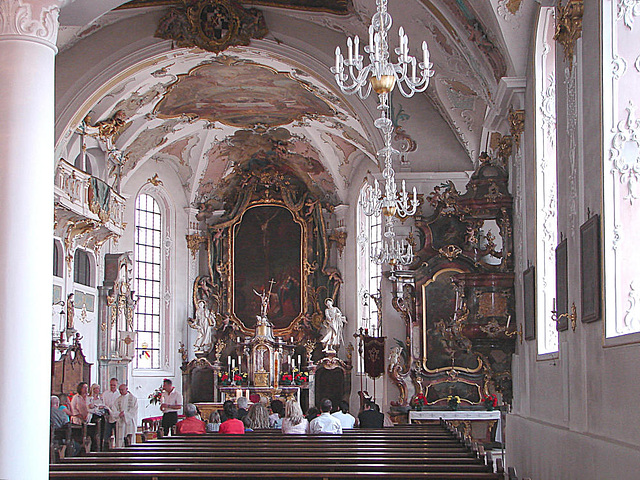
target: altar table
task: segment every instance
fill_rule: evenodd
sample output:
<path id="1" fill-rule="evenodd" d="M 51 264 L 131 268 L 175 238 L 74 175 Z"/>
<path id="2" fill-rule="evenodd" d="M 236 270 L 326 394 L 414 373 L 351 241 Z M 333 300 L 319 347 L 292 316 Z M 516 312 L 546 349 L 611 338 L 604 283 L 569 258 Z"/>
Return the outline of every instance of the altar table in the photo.
<path id="1" fill-rule="evenodd" d="M 502 427 L 501 412 L 498 410 L 491 411 L 461 410 L 437 410 L 417 411 L 411 410 L 409 413 L 409 423 L 422 423 L 426 422 L 439 421 L 440 418 L 451 421 L 455 426 L 463 424 L 465 434 L 472 435 L 472 422 L 487 422 L 488 426 L 487 431 L 489 432 L 495 425 L 495 441 L 501 443 L 502 441 Z M 479 440 L 491 440 L 489 433 L 483 438 L 475 438 Z"/>

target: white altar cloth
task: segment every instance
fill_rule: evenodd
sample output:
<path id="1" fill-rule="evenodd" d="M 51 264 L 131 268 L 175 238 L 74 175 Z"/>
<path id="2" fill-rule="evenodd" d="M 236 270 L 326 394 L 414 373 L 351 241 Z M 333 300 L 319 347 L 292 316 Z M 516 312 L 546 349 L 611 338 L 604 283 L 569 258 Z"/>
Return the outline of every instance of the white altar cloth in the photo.
<path id="1" fill-rule="evenodd" d="M 502 442 L 502 427 L 501 412 L 498 410 L 489 411 L 473 410 L 439 410 L 417 411 L 411 410 L 409 413 L 409 423 L 413 423 L 414 420 L 430 420 L 435 421 L 441 418 L 445 420 L 453 420 L 486 421 L 497 420 L 495 439 L 496 442 Z"/>

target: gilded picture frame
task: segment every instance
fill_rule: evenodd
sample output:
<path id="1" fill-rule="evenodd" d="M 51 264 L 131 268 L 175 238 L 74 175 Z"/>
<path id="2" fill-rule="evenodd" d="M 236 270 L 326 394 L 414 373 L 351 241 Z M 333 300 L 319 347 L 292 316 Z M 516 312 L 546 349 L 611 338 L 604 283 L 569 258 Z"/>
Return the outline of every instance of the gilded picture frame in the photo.
<path id="1" fill-rule="evenodd" d="M 596 214 L 589 218 L 580 228 L 580 267 L 581 289 L 581 319 L 583 323 L 589 323 L 594 322 L 600 319 L 601 315 L 602 294 L 601 289 L 601 262 L 600 239 L 600 226 L 599 215 Z"/>
<path id="2" fill-rule="evenodd" d="M 229 256 L 232 260 L 228 289 L 231 320 L 246 334 L 251 334 L 255 331 L 256 318 L 260 311 L 260 298 L 256 293 L 269 292 L 269 307 L 267 316 L 274 327 L 274 336 L 289 337 L 306 312 L 307 282 L 304 267 L 307 263 L 307 223 L 284 204 L 259 202 L 249 205 L 230 227 L 230 246 Z"/>

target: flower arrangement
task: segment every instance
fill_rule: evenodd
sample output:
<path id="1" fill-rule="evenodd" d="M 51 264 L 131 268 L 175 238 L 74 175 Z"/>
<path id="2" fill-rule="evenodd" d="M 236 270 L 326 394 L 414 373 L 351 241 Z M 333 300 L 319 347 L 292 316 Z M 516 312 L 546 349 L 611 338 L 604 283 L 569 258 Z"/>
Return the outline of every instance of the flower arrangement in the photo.
<path id="1" fill-rule="evenodd" d="M 309 379 L 308 373 L 299 371 L 296 367 L 293 370 L 293 380 L 296 385 L 302 385 L 300 384 L 308 383 Z"/>
<path id="2" fill-rule="evenodd" d="M 243 385 L 247 383 L 248 378 L 247 373 L 243 372 L 240 372 L 235 369 L 234 369 L 232 377 L 233 379 L 233 383 L 236 385 Z"/>
<path id="3" fill-rule="evenodd" d="M 489 395 L 484 395 L 482 398 L 482 402 L 483 402 L 486 409 L 490 411 L 497 407 L 498 403 L 498 401 L 496 395 L 492 394 L 487 394 Z"/>
<path id="4" fill-rule="evenodd" d="M 152 393 L 148 396 L 149 400 L 149 404 L 151 404 L 155 405 L 161 402 L 162 393 L 163 391 L 163 387 L 161 386 L 158 388 Z"/>
<path id="5" fill-rule="evenodd" d="M 291 385 L 294 380 L 293 374 L 289 373 L 283 373 L 280 378 L 280 384 L 283 385 Z"/>
<path id="6" fill-rule="evenodd" d="M 218 381 L 219 385 L 226 386 L 230 385 L 231 381 L 228 373 L 224 372 L 225 373 L 219 373 L 218 376 Z"/>
<path id="7" fill-rule="evenodd" d="M 460 397 L 456 395 L 456 396 L 449 395 L 447 398 L 447 404 L 450 410 L 457 410 L 459 405 L 461 401 Z"/>
<path id="8" fill-rule="evenodd" d="M 412 398 L 411 402 L 411 406 L 416 409 L 422 409 L 423 406 L 427 403 L 425 395 L 421 393 Z"/>

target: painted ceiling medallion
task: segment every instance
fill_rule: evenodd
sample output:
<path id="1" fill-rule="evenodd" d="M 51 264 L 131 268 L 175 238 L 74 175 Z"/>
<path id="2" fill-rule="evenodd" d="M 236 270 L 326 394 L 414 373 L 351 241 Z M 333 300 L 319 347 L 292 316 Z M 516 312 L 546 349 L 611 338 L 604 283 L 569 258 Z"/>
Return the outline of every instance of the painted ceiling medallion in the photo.
<path id="1" fill-rule="evenodd" d="M 251 128 L 258 124 L 269 127 L 289 124 L 294 121 L 307 117 L 324 116 L 334 116 L 334 111 L 329 105 L 298 82 L 287 75 L 257 64 L 223 58 L 212 63 L 196 67 L 187 74 L 178 76 L 178 81 L 171 86 L 169 91 L 157 106 L 154 113 L 161 118 L 175 118 L 186 114 L 240 128 Z"/>
<path id="2" fill-rule="evenodd" d="M 246 9 L 238 2 L 234 0 L 183 0 L 183 5 L 170 8 L 168 12 L 160 21 L 155 35 L 161 39 L 174 40 L 179 47 L 188 47 L 197 46 L 205 50 L 217 53 L 221 52 L 231 46 L 240 45 L 249 45 L 251 38 L 262 38 L 269 32 L 261 12 L 255 9 Z"/>

